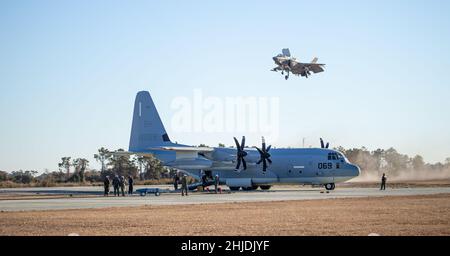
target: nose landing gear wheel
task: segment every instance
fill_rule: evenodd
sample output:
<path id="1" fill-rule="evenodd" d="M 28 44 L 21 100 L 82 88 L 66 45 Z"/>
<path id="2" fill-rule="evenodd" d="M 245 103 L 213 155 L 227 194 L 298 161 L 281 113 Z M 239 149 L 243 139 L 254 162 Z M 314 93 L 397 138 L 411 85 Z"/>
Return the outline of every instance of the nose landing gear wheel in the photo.
<path id="1" fill-rule="evenodd" d="M 268 190 L 272 187 L 269 185 L 262 185 L 259 187 L 263 190 Z"/>
<path id="2" fill-rule="evenodd" d="M 335 184 L 333 183 L 327 183 L 329 184 L 325 184 L 326 191 L 327 190 L 334 190 L 335 188 Z"/>

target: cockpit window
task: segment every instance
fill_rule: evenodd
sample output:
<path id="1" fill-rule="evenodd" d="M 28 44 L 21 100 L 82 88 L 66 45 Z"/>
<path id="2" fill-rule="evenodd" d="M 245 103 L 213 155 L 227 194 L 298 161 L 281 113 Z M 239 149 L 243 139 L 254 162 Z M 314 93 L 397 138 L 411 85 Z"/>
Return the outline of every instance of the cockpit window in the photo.
<path id="1" fill-rule="evenodd" d="M 336 160 L 340 159 L 337 153 L 328 153 L 328 160 Z"/>
<path id="2" fill-rule="evenodd" d="M 328 160 L 343 160 L 341 161 L 345 160 L 345 158 L 343 154 L 338 152 L 337 153 L 335 152 L 331 152 L 333 153 L 328 153 Z"/>

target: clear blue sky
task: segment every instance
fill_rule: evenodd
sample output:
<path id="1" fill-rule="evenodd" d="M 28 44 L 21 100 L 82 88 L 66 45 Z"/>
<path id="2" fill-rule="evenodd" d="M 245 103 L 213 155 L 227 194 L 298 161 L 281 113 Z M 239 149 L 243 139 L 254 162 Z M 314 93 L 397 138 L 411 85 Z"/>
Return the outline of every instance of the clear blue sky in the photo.
<path id="1" fill-rule="evenodd" d="M 128 147 L 134 97 L 138 90 L 150 90 L 166 127 L 175 111 L 170 107 L 173 98 L 179 96 L 192 97 L 194 88 L 200 88 L 207 96 L 272 96 L 280 98 L 280 139 L 273 146 L 300 146 L 305 136 L 307 145 L 317 146 L 321 135 L 334 146 L 356 147 L 365 146 L 371 149 L 393 147 L 408 155 L 420 154 L 429 162 L 443 161 L 450 156 L 450 1 L 379 1 L 222 1 L 43 1 L 0 1 L 0 170 L 12 171 L 19 169 L 56 170 L 61 156 L 88 157 L 92 167 L 98 167 L 92 156 L 101 145 L 112 149 Z M 308 79 L 293 77 L 286 82 L 280 74 L 268 71 L 273 67 L 272 57 L 284 47 L 290 47 L 292 54 L 307 62 L 317 55 L 327 70 Z M 167 127 L 171 139 L 188 144 L 216 145 L 219 141 L 229 145 L 233 142 L 230 134 L 174 133 Z M 256 134 L 249 143 L 260 144 Z"/>

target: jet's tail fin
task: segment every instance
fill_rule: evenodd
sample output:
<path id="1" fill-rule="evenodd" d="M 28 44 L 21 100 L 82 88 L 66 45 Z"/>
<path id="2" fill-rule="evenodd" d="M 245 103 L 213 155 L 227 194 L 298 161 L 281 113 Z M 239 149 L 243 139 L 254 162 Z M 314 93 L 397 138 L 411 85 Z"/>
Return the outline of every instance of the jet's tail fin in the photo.
<path id="1" fill-rule="evenodd" d="M 284 56 L 291 57 L 290 51 L 289 48 L 284 48 L 283 50 L 282 48 L 282 53 Z"/>
<path id="2" fill-rule="evenodd" d="M 129 147 L 129 151 L 141 151 L 151 147 L 168 145 L 172 144 L 168 136 L 155 106 L 149 92 L 147 91 L 141 91 L 137 93 L 134 106 L 133 118 L 130 138 Z"/>
<path id="3" fill-rule="evenodd" d="M 314 58 L 311 62 L 311 63 L 316 64 L 318 60 L 317 56 L 316 58 L 315 56 Z"/>

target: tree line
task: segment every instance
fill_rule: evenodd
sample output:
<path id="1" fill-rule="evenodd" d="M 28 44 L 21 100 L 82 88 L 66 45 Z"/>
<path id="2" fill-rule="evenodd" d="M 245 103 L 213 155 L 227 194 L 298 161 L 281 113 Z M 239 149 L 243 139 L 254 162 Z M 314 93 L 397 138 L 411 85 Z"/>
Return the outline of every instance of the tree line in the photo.
<path id="1" fill-rule="evenodd" d="M 21 184 L 37 183 L 38 185 L 47 186 L 58 183 L 82 183 L 89 182 L 91 183 L 103 181 L 106 176 L 112 177 L 117 174 L 117 175 L 126 177 L 131 176 L 139 180 L 156 180 L 172 178 L 176 171 L 163 167 L 160 161 L 152 156 L 133 156 L 112 154 L 108 149 L 101 147 L 95 155 L 94 153 L 94 158 L 101 166 L 101 170 L 97 170 L 89 168 L 89 161 L 84 158 L 74 158 L 66 156 L 61 158 L 61 162 L 58 163 L 58 171 L 52 171 L 46 170 L 38 176 L 38 172 L 34 170 L 20 170 L 9 173 L 0 170 L 0 182 L 11 182 Z M 446 158 L 444 163 L 439 162 L 433 164 L 424 162 L 423 157 L 419 155 L 412 157 L 398 152 L 394 148 L 370 150 L 364 147 L 358 148 L 346 149 L 340 146 L 335 149 L 341 152 L 348 158 L 350 162 L 357 164 L 361 169 L 361 177 L 368 176 L 375 177 L 385 173 L 392 177 L 400 177 L 414 179 L 450 178 L 450 157 Z M 224 143 L 219 146 L 225 147 Z M 124 151 L 122 148 L 117 151 Z"/>
<path id="2" fill-rule="evenodd" d="M 102 182 L 106 176 L 112 177 L 116 175 L 128 177 L 129 176 L 139 180 L 156 180 L 173 177 L 175 171 L 163 167 L 160 161 L 151 155 L 145 156 L 133 156 L 112 154 L 112 151 L 102 147 L 94 155 L 94 159 L 101 164 L 101 170 L 97 170 L 89 168 L 89 161 L 84 158 L 73 158 L 69 156 L 62 157 L 58 165 L 58 171 L 52 171 L 46 170 L 38 176 L 38 172 L 34 170 L 23 170 L 15 171 L 8 173 L 0 170 L 0 182 L 4 182 L 8 181 L 20 184 L 26 184 L 35 183 L 38 185 L 47 186 L 58 183 L 84 183 L 88 182 L 93 183 L 98 182 Z M 122 148 L 116 151 L 124 151 Z"/>

